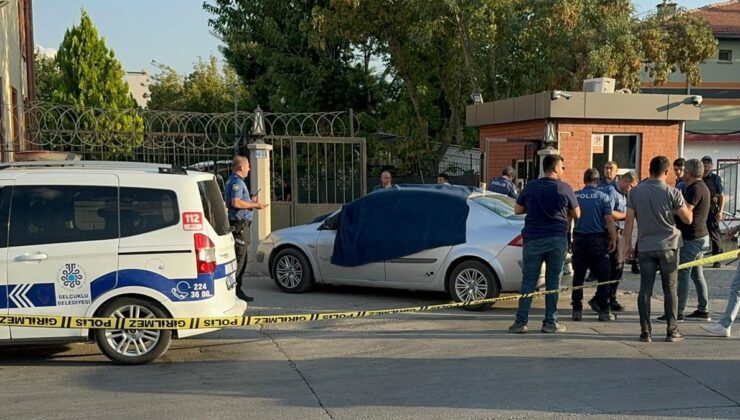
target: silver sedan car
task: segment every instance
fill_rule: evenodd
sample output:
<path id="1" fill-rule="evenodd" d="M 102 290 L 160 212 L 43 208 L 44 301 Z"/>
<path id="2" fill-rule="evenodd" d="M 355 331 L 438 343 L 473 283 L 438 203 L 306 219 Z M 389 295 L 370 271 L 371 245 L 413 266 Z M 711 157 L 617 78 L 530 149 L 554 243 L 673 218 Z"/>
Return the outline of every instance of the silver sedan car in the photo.
<path id="1" fill-rule="evenodd" d="M 524 216 L 514 214 L 514 200 L 504 195 L 477 190 L 466 194 L 465 200 L 469 209 L 464 225 L 465 243 L 426 249 L 411 255 L 349 267 L 332 264 L 332 257 L 338 225 L 341 209 L 320 221 L 275 231 L 259 244 L 256 260 L 263 272 L 269 272 L 278 287 L 287 293 L 302 293 L 310 290 L 315 283 L 446 292 L 454 301 L 471 301 L 498 296 L 501 291 L 519 291 L 522 279 L 521 261 L 523 244 L 521 234 Z M 491 305 L 477 305 L 468 309 L 484 309 Z"/>

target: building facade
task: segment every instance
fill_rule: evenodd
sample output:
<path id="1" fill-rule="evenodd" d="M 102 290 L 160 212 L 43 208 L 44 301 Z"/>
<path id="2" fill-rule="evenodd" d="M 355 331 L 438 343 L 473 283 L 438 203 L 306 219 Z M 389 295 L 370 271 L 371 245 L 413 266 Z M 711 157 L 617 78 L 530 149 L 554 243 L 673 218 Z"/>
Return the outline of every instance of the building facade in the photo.
<path id="1" fill-rule="evenodd" d="M 127 71 L 124 77 L 124 81 L 128 84 L 129 92 L 132 96 L 140 108 L 146 108 L 150 97 L 150 92 L 149 88 L 150 84 L 150 78 L 147 70 L 143 70 L 138 72 Z"/>
<path id="2" fill-rule="evenodd" d="M 9 161 L 13 159 L 13 152 L 26 149 L 24 122 L 24 103 L 35 100 L 34 60 L 33 55 L 32 5 L 31 0 L 0 0 L 0 58 L 0 160 Z"/>
<path id="3" fill-rule="evenodd" d="M 478 127 L 480 134 L 480 147 L 484 157 L 482 178 L 488 181 L 499 174 L 504 167 L 511 165 L 517 169 L 519 186 L 541 175 L 540 163 L 543 156 L 550 153 L 560 153 L 565 159 L 567 168 L 564 180 L 575 187 L 581 186 L 584 170 L 593 167 L 602 170 L 605 162 L 611 160 L 618 162 L 620 174 L 632 169 L 642 178 L 648 176 L 649 161 L 656 155 L 664 155 L 671 159 L 678 157 L 683 146 L 681 126 L 684 122 L 699 120 L 700 108 L 694 105 L 695 96 L 676 95 L 569 92 L 566 97 L 555 91 L 467 106 L 467 126 Z"/>

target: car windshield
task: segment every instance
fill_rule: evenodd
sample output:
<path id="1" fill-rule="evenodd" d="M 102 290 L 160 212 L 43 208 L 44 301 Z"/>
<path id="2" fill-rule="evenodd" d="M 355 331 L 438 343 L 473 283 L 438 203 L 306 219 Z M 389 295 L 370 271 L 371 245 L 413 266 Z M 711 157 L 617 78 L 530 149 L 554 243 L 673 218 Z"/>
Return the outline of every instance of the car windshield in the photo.
<path id="1" fill-rule="evenodd" d="M 525 216 L 523 215 L 516 215 L 514 211 L 515 200 L 507 196 L 492 194 L 488 194 L 471 198 L 475 202 L 492 211 L 502 217 L 511 220 L 523 220 Z"/>

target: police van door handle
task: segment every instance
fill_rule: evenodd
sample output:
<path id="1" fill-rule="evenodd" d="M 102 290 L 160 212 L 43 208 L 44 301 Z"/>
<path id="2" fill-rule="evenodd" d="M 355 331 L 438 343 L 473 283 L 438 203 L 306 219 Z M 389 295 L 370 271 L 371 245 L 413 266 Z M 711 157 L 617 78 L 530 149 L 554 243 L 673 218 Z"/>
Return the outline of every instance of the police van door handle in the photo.
<path id="1" fill-rule="evenodd" d="M 38 252 L 40 253 L 30 254 L 26 254 L 18 256 L 15 259 L 16 262 L 40 262 L 47 259 L 49 255 L 42 253 Z"/>

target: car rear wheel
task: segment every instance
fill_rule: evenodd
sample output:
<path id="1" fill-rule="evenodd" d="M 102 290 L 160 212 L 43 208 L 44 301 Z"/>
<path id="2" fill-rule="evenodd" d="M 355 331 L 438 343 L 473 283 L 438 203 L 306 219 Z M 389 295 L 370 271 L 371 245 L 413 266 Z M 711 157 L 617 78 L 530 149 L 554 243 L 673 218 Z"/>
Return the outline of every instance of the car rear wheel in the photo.
<path id="1" fill-rule="evenodd" d="M 94 334 L 98 346 L 103 353 L 115 363 L 131 365 L 148 363 L 156 359 L 168 349 L 172 336 L 172 330 L 155 330 L 139 329 L 135 330 L 113 329 L 97 329 Z M 167 314 L 159 307 L 151 302 L 143 299 L 125 297 L 117 298 L 106 304 L 99 314 L 100 317 L 126 318 L 168 318 Z"/>
<path id="2" fill-rule="evenodd" d="M 313 287 L 314 279 L 311 267 L 305 255 L 300 251 L 294 248 L 287 248 L 280 251 L 274 259 L 272 270 L 273 278 L 277 286 L 285 292 L 292 293 L 301 293 L 309 291 Z"/>
<path id="3" fill-rule="evenodd" d="M 478 261 L 464 261 L 456 266 L 451 273 L 449 281 L 449 290 L 452 298 L 458 302 L 467 302 L 497 297 L 499 296 L 500 292 L 494 273 L 484 264 Z M 492 307 L 490 302 L 485 304 L 473 305 L 462 307 L 467 310 L 482 310 Z"/>

